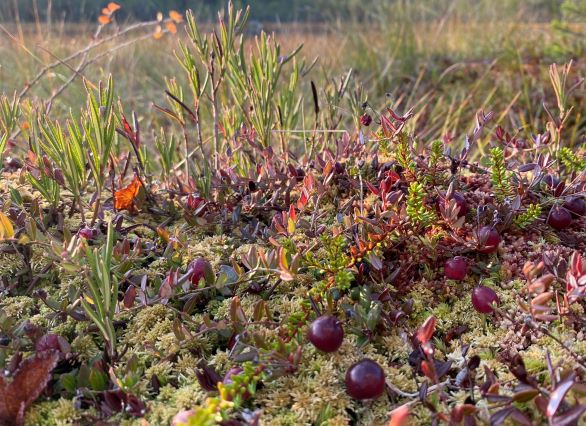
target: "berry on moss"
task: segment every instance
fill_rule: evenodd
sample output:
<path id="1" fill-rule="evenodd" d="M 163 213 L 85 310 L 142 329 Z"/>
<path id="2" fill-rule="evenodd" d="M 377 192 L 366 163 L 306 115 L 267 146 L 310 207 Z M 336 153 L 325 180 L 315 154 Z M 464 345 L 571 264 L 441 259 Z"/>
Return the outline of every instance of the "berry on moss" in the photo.
<path id="1" fill-rule="evenodd" d="M 472 292 L 471 298 L 474 309 L 478 312 L 487 314 L 493 312 L 493 304 L 499 304 L 500 302 L 498 297 L 495 291 L 489 287 L 483 286 L 477 286 Z"/>
<path id="2" fill-rule="evenodd" d="M 547 220 L 547 223 L 555 229 L 560 230 L 567 228 L 571 224 L 572 220 L 572 216 L 570 212 L 566 209 L 558 206 L 559 207 L 553 207 L 551 210 Z"/>
<path id="3" fill-rule="evenodd" d="M 459 281 L 464 279 L 466 276 L 468 271 L 468 267 L 467 262 L 465 258 L 461 256 L 456 256 L 446 261 L 444 267 L 444 274 L 447 279 Z"/>
<path id="4" fill-rule="evenodd" d="M 492 226 L 483 226 L 478 232 L 477 236 L 478 244 L 477 251 L 484 254 L 488 254 L 496 252 L 501 241 L 501 237 L 498 231 Z"/>
<path id="5" fill-rule="evenodd" d="M 341 322 L 336 317 L 330 316 L 321 316 L 313 321 L 309 327 L 308 336 L 311 343 L 318 349 L 324 352 L 333 352 L 337 351 L 343 342 L 344 332 Z"/>
<path id="6" fill-rule="evenodd" d="M 351 366 L 347 371 L 345 378 L 346 389 L 348 394 L 353 398 L 359 400 L 367 400 L 379 398 L 384 392 L 385 388 L 385 375 L 381 366 L 371 359 L 365 358 Z"/>

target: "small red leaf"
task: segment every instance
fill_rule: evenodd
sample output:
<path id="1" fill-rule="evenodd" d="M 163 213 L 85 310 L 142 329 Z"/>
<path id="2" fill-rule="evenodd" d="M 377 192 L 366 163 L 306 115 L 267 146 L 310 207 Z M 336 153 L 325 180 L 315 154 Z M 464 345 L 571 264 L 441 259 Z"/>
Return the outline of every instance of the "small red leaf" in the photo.
<path id="1" fill-rule="evenodd" d="M 423 324 L 418 330 L 417 337 L 421 344 L 427 343 L 432 337 L 435 330 L 436 324 L 436 319 L 434 316 L 430 316 Z"/>
<path id="2" fill-rule="evenodd" d="M 131 285 L 132 286 L 129 286 L 125 293 L 123 302 L 125 307 L 129 309 L 133 306 L 136 298 L 137 292 L 135 287 Z"/>

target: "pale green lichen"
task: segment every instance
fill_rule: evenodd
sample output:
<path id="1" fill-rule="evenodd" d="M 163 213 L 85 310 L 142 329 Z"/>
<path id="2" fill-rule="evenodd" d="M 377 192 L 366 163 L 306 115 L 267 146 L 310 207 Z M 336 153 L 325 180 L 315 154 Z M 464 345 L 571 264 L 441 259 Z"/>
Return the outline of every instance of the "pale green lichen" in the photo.
<path id="1" fill-rule="evenodd" d="M 5 297 L 1 299 L 0 305 L 6 313 L 7 317 L 16 319 L 17 320 L 27 319 L 31 317 L 36 309 L 36 302 L 33 298 L 26 296 L 17 296 L 13 297 Z"/>
<path id="2" fill-rule="evenodd" d="M 25 266 L 22 256 L 17 253 L 0 253 L 0 277 L 4 277 L 11 278 L 17 273 L 23 270 Z"/>
<path id="3" fill-rule="evenodd" d="M 60 398 L 59 400 L 53 401 L 47 401 L 37 402 L 27 410 L 25 418 L 25 426 L 67 426 L 80 424 L 81 414 L 75 407 L 73 401 L 68 399 Z"/>
<path id="4" fill-rule="evenodd" d="M 95 342 L 93 337 L 88 334 L 82 334 L 75 337 L 71 344 L 72 351 L 77 354 L 81 361 L 88 361 L 92 359 L 96 356 L 101 352 Z"/>

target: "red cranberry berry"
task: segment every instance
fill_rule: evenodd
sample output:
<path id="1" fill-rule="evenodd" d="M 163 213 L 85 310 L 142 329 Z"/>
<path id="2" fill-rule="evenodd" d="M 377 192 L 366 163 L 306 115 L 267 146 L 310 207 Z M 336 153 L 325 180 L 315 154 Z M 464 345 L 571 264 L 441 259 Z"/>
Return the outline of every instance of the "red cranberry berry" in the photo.
<path id="1" fill-rule="evenodd" d="M 370 125 L 372 122 L 372 118 L 368 113 L 364 113 L 361 117 L 360 120 L 361 124 L 366 127 L 370 126 Z"/>
<path id="2" fill-rule="evenodd" d="M 496 252 L 501 241 L 501 237 L 498 231 L 492 226 L 484 226 L 478 231 L 477 238 L 478 242 L 478 246 L 477 251 L 484 254 L 488 254 Z"/>
<path id="3" fill-rule="evenodd" d="M 444 267 L 444 274 L 447 279 L 455 280 L 459 281 L 464 279 L 466 276 L 468 271 L 468 267 L 467 262 L 465 258 L 460 256 L 456 256 L 446 261 Z"/>
<path id="4" fill-rule="evenodd" d="M 575 196 L 577 197 L 571 197 L 567 199 L 563 206 L 565 208 L 570 211 L 573 217 L 582 217 L 586 215 L 586 201 L 581 197 Z"/>
<path id="5" fill-rule="evenodd" d="M 353 398 L 359 400 L 366 400 L 378 398 L 384 393 L 385 387 L 385 375 L 383 369 L 373 360 L 366 358 L 350 366 L 346 373 L 345 380 L 347 393 Z"/>
<path id="6" fill-rule="evenodd" d="M 552 208 L 548 217 L 547 222 L 548 224 L 557 230 L 561 230 L 566 228 L 571 225 L 572 220 L 572 216 L 570 212 L 566 209 L 562 207 L 556 207 L 558 206 Z"/>
<path id="7" fill-rule="evenodd" d="M 308 338 L 313 345 L 318 349 L 324 352 L 335 352 L 342 344 L 344 335 L 344 331 L 341 322 L 336 317 L 330 316 L 321 316 L 314 320 L 311 324 L 308 331 Z"/>
<path id="8" fill-rule="evenodd" d="M 495 303 L 498 305 L 500 302 L 498 297 L 494 290 L 488 287 L 484 286 L 479 286 L 473 289 L 472 296 L 472 303 L 476 311 L 485 314 L 493 312 L 493 307 L 491 306 Z"/>
<path id="9" fill-rule="evenodd" d="M 454 200 L 456 205 L 459 209 L 458 213 L 458 217 L 461 217 L 466 215 L 469 210 L 468 204 L 466 200 L 463 195 L 457 192 L 454 192 L 451 197 L 450 199 L 446 199 L 445 202 L 446 206 L 449 204 L 450 200 Z"/>
<path id="10" fill-rule="evenodd" d="M 214 276 L 213 271 L 211 265 L 208 261 L 201 257 L 200 257 L 191 262 L 188 268 L 191 274 L 191 281 L 193 285 L 198 285 L 203 278 L 207 284 L 212 284 Z"/>

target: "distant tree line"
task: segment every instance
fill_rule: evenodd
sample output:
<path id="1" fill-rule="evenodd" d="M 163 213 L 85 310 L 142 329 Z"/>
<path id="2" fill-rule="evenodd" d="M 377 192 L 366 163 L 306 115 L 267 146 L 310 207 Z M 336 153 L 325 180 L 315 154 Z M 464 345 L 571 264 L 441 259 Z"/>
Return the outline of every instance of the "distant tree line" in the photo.
<path id="1" fill-rule="evenodd" d="M 46 21 L 48 17 L 52 20 L 63 20 L 73 22 L 96 19 L 102 7 L 108 4 L 109 0 L 0 0 L 0 19 L 5 20 L 12 20 L 17 17 L 22 21 Z M 235 0 L 234 5 L 239 6 L 250 5 L 253 11 L 252 18 L 261 21 L 270 21 L 317 20 L 326 19 L 323 8 L 323 3 L 335 3 L 335 0 Z M 150 20 L 154 18 L 159 11 L 165 12 L 169 10 L 185 11 L 191 9 L 197 12 L 200 19 L 212 19 L 218 10 L 226 7 L 227 0 L 116 0 L 123 7 L 117 14 L 118 19 Z"/>
<path id="2" fill-rule="evenodd" d="M 418 19 L 435 19 L 447 10 L 459 10 L 464 14 L 469 13 L 468 18 L 474 18 L 473 14 L 480 12 L 492 16 L 495 12 L 504 17 L 509 13 L 513 14 L 521 8 L 531 11 L 531 16 L 540 20 L 557 19 L 562 3 L 582 2 L 586 0 L 500 0 L 496 1 L 488 0 L 234 0 L 235 5 L 240 6 L 250 5 L 252 9 L 252 19 L 260 21 L 322 21 L 336 18 L 341 19 L 364 20 L 375 17 L 382 6 L 391 13 L 394 7 L 403 10 L 408 7 L 416 13 Z M 0 20 L 11 21 L 17 18 L 22 21 L 63 21 L 76 22 L 96 19 L 100 11 L 110 0 L 0 0 Z M 159 11 L 165 12 L 172 9 L 180 11 L 192 9 L 198 13 L 200 20 L 208 20 L 213 18 L 217 11 L 225 7 L 229 0 L 117 0 L 123 8 L 117 13 L 118 19 L 148 20 L 154 18 Z M 453 7 L 456 2 L 458 7 Z"/>

